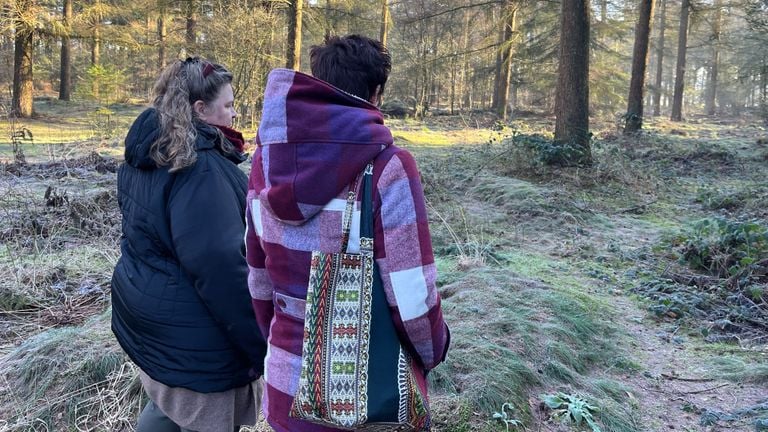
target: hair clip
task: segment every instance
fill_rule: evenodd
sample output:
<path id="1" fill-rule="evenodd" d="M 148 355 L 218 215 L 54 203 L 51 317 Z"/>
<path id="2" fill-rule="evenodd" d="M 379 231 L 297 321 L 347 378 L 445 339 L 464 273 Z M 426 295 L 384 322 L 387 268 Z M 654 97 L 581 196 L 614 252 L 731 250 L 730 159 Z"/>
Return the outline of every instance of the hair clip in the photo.
<path id="1" fill-rule="evenodd" d="M 207 78 L 215 69 L 215 68 L 212 63 L 206 62 L 202 72 L 203 78 Z"/>

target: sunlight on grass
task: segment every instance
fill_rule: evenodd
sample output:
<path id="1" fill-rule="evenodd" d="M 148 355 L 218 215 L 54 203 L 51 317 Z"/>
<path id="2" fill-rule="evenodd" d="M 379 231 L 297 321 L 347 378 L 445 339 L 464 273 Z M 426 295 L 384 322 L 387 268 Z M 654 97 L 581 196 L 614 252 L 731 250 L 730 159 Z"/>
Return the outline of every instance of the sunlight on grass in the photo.
<path id="1" fill-rule="evenodd" d="M 403 130 L 393 129 L 392 132 L 396 145 L 428 147 L 446 147 L 464 144 L 473 145 L 486 143 L 492 135 L 493 131 L 482 129 L 471 129 L 448 131 L 440 131 L 423 128 L 419 130 Z"/>

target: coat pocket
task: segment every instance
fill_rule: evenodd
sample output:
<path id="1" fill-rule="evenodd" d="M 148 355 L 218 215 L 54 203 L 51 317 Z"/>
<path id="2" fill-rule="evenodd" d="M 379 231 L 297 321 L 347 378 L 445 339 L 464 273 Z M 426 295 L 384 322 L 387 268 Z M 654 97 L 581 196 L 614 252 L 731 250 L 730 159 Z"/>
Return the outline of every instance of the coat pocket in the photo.
<path id="1" fill-rule="evenodd" d="M 274 295 L 275 310 L 288 316 L 300 321 L 304 321 L 305 315 L 306 301 L 303 299 L 293 297 L 282 293 L 276 292 Z"/>

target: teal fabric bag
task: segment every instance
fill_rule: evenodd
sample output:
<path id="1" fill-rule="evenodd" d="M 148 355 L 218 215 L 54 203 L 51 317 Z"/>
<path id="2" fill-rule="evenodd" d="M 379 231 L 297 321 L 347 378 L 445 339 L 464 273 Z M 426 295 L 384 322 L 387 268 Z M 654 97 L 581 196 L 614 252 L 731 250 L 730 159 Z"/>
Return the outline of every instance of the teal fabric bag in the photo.
<path id="1" fill-rule="evenodd" d="M 361 204 L 360 254 L 346 253 L 355 199 L 355 188 L 360 178 L 350 187 L 343 222 L 343 243 L 340 253 L 313 252 L 307 296 L 301 372 L 299 387 L 290 412 L 291 417 L 340 429 L 364 431 L 424 431 L 430 429 L 430 419 L 427 400 L 416 383 L 413 369 L 419 367 L 400 343 L 390 312 L 377 266 L 373 257 L 373 222 L 372 177 L 373 167 L 370 163 L 362 174 Z"/>

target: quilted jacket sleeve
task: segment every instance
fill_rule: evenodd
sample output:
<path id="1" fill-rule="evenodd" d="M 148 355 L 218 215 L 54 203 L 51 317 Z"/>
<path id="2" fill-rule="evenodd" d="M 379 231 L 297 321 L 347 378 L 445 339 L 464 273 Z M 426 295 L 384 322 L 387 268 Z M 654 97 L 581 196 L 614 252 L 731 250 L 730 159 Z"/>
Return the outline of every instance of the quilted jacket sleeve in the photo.
<path id="1" fill-rule="evenodd" d="M 259 193 L 264 187 L 264 179 L 261 167 L 261 149 L 258 149 L 254 155 L 254 161 L 250 176 L 247 197 L 246 219 L 247 225 L 245 240 L 246 244 L 246 258 L 249 270 L 248 283 L 252 304 L 259 327 L 264 335 L 268 335 L 270 323 L 274 315 L 273 296 L 273 287 L 265 266 L 266 256 L 262 247 L 260 235 L 261 229 L 261 213 L 259 199 Z"/>
<path id="2" fill-rule="evenodd" d="M 416 164 L 412 156 L 406 150 L 398 150 L 386 164 L 378 177 L 376 186 L 378 210 L 375 217 L 375 254 L 395 324 L 402 342 L 409 347 L 426 370 L 432 369 L 445 359 L 450 337 L 448 328 L 443 318 L 439 294 L 435 285 L 436 271 L 429 230 L 424 194 Z"/>

